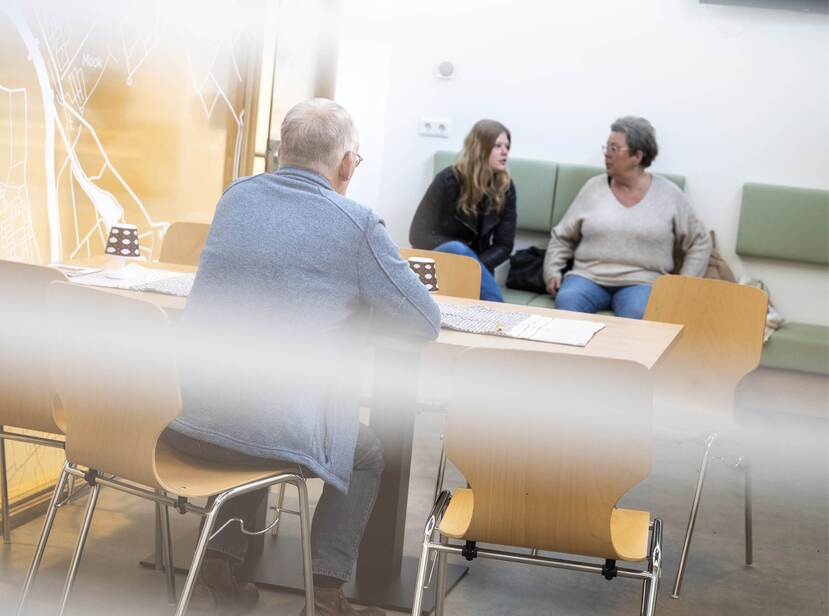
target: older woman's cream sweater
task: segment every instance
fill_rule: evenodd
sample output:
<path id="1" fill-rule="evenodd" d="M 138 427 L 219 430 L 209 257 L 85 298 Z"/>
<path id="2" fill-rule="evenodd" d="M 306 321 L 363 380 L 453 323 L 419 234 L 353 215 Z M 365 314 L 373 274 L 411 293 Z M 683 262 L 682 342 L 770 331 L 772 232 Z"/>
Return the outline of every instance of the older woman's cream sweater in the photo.
<path id="1" fill-rule="evenodd" d="M 552 229 L 544 264 L 544 282 L 560 275 L 569 259 L 574 258 L 574 268 L 567 273 L 587 278 L 600 285 L 612 287 L 651 283 L 660 275 L 675 272 L 674 247 L 684 254 L 680 274 L 700 277 L 705 271 L 711 249 L 708 233 L 694 214 L 686 197 L 674 183 L 654 174 L 649 190 L 641 201 L 632 207 L 624 207 L 611 192 L 606 174 L 588 180 L 561 221 Z"/>

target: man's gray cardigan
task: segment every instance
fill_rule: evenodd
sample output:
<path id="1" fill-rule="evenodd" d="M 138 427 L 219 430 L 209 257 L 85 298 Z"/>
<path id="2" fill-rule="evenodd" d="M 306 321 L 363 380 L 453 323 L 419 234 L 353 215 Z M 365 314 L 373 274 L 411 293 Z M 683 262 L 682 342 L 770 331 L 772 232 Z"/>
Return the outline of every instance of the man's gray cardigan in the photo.
<path id="1" fill-rule="evenodd" d="M 358 424 L 359 369 L 368 326 L 390 328 L 409 339 L 436 339 L 440 325 L 440 312 L 429 293 L 410 270 L 375 212 L 336 193 L 328 181 L 312 171 L 287 166 L 274 173 L 263 174 L 233 182 L 220 199 L 180 325 L 188 357 L 181 364 L 183 412 L 169 427 L 193 438 L 258 457 L 298 463 L 344 492 L 350 481 Z"/>

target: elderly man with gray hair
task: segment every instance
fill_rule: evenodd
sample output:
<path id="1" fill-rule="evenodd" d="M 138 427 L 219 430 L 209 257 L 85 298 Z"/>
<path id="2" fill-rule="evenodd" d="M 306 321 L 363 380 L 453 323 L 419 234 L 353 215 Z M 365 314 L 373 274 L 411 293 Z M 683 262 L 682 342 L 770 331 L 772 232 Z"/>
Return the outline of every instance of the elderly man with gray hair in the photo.
<path id="1" fill-rule="evenodd" d="M 548 292 L 554 297 L 557 309 L 591 313 L 611 309 L 618 316 L 642 319 L 649 297 L 652 284 L 659 275 L 675 272 L 674 254 L 683 255 L 679 274 L 702 277 L 706 269 L 711 250 L 711 242 L 705 229 L 696 217 L 684 193 L 670 180 L 646 171 L 658 154 L 655 132 L 650 122 L 643 118 L 628 116 L 614 121 L 604 151 L 606 173 L 593 177 L 585 183 L 562 219 L 552 230 L 544 263 L 543 274 Z M 571 258 L 575 264 L 564 276 L 563 271 Z"/>
<path id="2" fill-rule="evenodd" d="M 182 452 L 224 464 L 273 466 L 274 460 L 299 466 L 302 473 L 323 478 L 325 485 L 313 517 L 311 539 L 317 616 L 384 614 L 378 609 L 355 610 L 343 597 L 341 585 L 350 578 L 360 543 L 375 501 L 383 468 L 382 447 L 375 434 L 358 420 L 359 375 L 355 374 L 356 352 L 368 322 L 390 324 L 409 339 L 434 340 L 440 328 L 439 308 L 400 255 L 377 213 L 343 196 L 360 161 L 355 127 L 347 111 L 331 100 L 313 99 L 292 107 L 282 123 L 277 171 L 238 180 L 228 187 L 218 204 L 180 327 L 194 339 L 224 335 L 223 353 L 203 352 L 199 362 L 182 362 L 182 414 L 165 430 L 165 440 Z M 254 586 L 235 579 L 232 567 L 246 557 L 247 538 L 231 524 L 211 540 L 194 598 L 194 607 L 221 612 L 253 609 L 259 596 Z M 267 493 L 261 491 L 237 497 L 223 507 L 216 528 L 238 517 L 251 529 L 254 512 L 266 502 Z"/>

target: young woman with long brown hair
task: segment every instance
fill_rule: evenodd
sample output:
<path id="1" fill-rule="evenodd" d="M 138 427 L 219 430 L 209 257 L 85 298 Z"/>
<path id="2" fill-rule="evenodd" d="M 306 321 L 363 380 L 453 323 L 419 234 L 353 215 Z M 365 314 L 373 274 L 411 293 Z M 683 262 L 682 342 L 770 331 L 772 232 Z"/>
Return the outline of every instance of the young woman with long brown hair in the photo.
<path id="1" fill-rule="evenodd" d="M 497 121 L 484 119 L 477 122 L 465 138 L 463 150 L 457 162 L 438 173 L 427 190 L 414 216 L 410 230 L 410 241 L 413 247 L 464 255 L 475 258 L 482 264 L 481 299 L 493 301 L 503 301 L 501 291 L 493 276 L 494 268 L 508 259 L 513 249 L 516 219 L 516 191 L 506 165 L 511 144 L 511 133 L 505 126 Z"/>

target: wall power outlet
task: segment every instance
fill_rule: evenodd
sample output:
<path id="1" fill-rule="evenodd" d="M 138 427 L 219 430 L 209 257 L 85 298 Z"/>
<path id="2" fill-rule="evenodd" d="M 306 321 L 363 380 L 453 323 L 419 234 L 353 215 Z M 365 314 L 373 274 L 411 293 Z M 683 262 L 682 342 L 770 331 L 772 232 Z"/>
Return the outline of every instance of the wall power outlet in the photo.
<path id="1" fill-rule="evenodd" d="M 421 118 L 418 122 L 418 134 L 424 136 L 442 138 L 449 138 L 450 124 L 449 120 L 434 118 Z"/>

